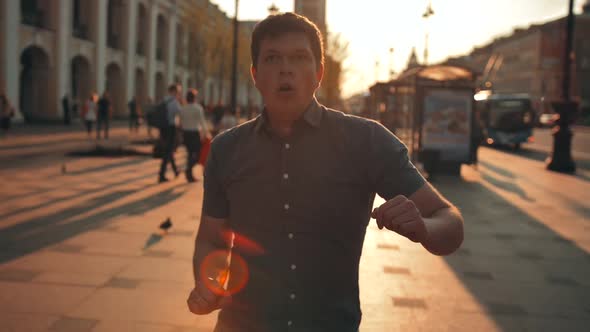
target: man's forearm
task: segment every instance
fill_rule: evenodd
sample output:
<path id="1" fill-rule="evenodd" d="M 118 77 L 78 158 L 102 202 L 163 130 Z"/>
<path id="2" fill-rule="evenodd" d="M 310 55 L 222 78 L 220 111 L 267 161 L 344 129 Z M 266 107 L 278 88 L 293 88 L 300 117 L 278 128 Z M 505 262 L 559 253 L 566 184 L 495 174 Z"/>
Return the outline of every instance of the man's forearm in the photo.
<path id="1" fill-rule="evenodd" d="M 429 218 L 423 218 L 428 233 L 428 237 L 422 244 L 428 251 L 436 255 L 449 255 L 459 248 L 463 240 L 463 219 L 459 211 L 454 207 L 449 207 L 438 210 Z"/>
<path id="2" fill-rule="evenodd" d="M 201 266 L 206 257 L 210 254 L 215 251 L 223 250 L 227 251 L 228 255 L 231 247 L 231 233 L 228 231 L 223 231 L 221 228 L 217 229 L 205 229 L 201 228 L 195 240 L 195 249 L 193 257 L 193 274 L 196 283 L 199 279 Z M 220 269 L 227 269 L 228 265 L 223 267 L 219 266 Z"/>

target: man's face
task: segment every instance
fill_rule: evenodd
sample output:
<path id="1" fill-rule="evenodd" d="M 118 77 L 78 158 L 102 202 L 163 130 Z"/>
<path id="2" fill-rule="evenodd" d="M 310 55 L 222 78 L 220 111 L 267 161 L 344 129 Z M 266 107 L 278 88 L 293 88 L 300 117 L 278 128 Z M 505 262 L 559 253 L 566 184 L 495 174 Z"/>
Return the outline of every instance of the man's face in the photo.
<path id="1" fill-rule="evenodd" d="M 276 38 L 268 38 L 261 41 L 259 56 L 257 60 L 257 68 L 252 67 L 251 71 L 256 86 L 263 98 L 268 112 L 290 113 L 295 116 L 303 111 L 310 104 L 315 90 L 319 87 L 323 74 L 323 65 L 318 64 L 319 59 L 314 58 L 310 43 L 303 33 L 288 33 Z"/>

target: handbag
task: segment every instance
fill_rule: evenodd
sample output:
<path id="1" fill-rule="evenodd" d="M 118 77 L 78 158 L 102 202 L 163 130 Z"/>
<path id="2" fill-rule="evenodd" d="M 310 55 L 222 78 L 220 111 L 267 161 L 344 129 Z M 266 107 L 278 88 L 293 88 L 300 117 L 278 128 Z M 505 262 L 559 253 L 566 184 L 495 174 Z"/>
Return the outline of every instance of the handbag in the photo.
<path id="1" fill-rule="evenodd" d="M 210 149 L 211 145 L 211 139 L 206 137 L 207 138 L 202 139 L 201 142 L 201 147 L 199 159 L 198 163 L 204 166 L 206 165 L 206 163 Z"/>

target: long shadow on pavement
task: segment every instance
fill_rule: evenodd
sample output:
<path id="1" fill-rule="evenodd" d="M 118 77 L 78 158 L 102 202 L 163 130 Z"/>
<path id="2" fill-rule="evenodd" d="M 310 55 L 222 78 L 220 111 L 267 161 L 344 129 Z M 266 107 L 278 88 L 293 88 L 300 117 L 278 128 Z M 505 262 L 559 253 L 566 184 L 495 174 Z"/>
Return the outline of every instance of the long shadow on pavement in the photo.
<path id="1" fill-rule="evenodd" d="M 105 171 L 116 168 L 128 166 L 133 165 L 138 165 L 146 163 L 151 161 L 152 157 L 143 157 L 141 158 L 135 158 L 128 160 L 124 160 L 119 162 L 93 167 L 86 168 L 74 171 L 70 171 L 66 174 L 71 175 L 80 175 L 82 174 L 87 175 L 93 173 Z"/>
<path id="2" fill-rule="evenodd" d="M 66 143 L 79 142 L 86 142 L 88 139 L 84 137 L 78 138 L 73 138 L 70 137 L 66 138 L 50 141 L 31 143 L 30 142 L 24 143 L 20 143 L 12 144 L 0 145 L 0 151 L 15 150 L 31 148 L 45 147 L 49 147 Z"/>
<path id="3" fill-rule="evenodd" d="M 50 206 L 58 203 L 67 201 L 74 198 L 99 192 L 106 189 L 111 189 L 120 185 L 126 185 L 133 181 L 142 180 L 148 178 L 156 178 L 155 172 L 154 174 L 143 175 L 126 179 L 122 181 L 114 183 L 108 183 L 103 186 L 79 192 L 68 196 L 52 199 L 33 206 L 26 206 L 0 215 L 0 219 L 10 217 L 24 212 L 28 212 L 33 210 Z M 13 200 L 32 195 L 32 193 L 26 193 L 24 194 L 7 198 L 7 200 Z M 121 170 L 123 171 L 109 173 L 110 176 L 115 176 L 120 173 L 126 173 L 131 172 L 128 170 Z M 34 192 L 33 194 L 38 194 L 50 192 L 56 189 L 48 189 Z M 79 182 L 86 182 L 82 178 Z"/>
<path id="4" fill-rule="evenodd" d="M 447 263 L 471 294 L 481 305 L 490 319 L 503 331 L 583 331 L 590 323 L 590 255 L 574 243 L 556 233 L 542 223 L 478 182 L 466 182 L 461 178 L 438 178 L 435 186 L 461 209 L 465 218 L 465 241 L 461 249 L 453 255 L 445 257 Z M 588 215 L 581 214 L 580 218 L 588 219 Z"/>
<path id="5" fill-rule="evenodd" d="M 491 147 L 492 149 L 496 149 L 503 152 L 519 156 L 538 161 L 545 162 L 550 155 L 550 153 L 538 150 L 536 150 L 524 147 L 519 150 L 515 151 L 511 149 L 503 147 Z M 586 159 L 577 159 L 573 157 L 575 163 L 577 167 L 586 170 L 590 170 L 590 160 Z"/>
<path id="6" fill-rule="evenodd" d="M 78 217 L 77 216 L 110 203 L 114 202 L 134 193 L 146 189 L 142 188 L 138 190 L 125 190 L 109 193 L 68 209 L 44 216 L 33 218 L 13 226 L 0 230 L 0 249 L 3 253 L 0 257 L 0 264 L 57 243 L 84 232 L 105 226 L 112 219 L 119 216 L 133 214 L 141 214 L 172 201 L 184 194 L 184 190 L 179 192 L 174 192 L 174 188 L 159 192 L 145 198 L 136 200 L 95 214 L 90 216 Z M 61 221 L 71 219 L 65 223 Z"/>
<path id="7" fill-rule="evenodd" d="M 535 200 L 528 196 L 526 192 L 513 181 L 506 181 L 491 174 L 487 172 L 482 173 L 482 178 L 495 186 L 504 190 L 512 192 L 520 196 L 521 198 L 530 202 L 532 202 Z M 505 169 L 483 161 L 480 161 L 479 164 L 485 166 L 485 168 L 503 177 L 507 177 L 511 179 L 515 179 L 516 177 L 513 173 Z"/>
<path id="8" fill-rule="evenodd" d="M 79 175 L 108 170 L 108 169 L 122 167 L 135 164 L 139 165 L 150 161 L 153 158 L 139 158 L 132 161 L 125 161 L 104 166 L 76 171 L 71 171 L 67 172 L 66 176 Z M 51 192 L 59 188 L 51 188 L 47 189 L 37 190 L 33 193 L 27 192 L 22 194 L 3 197 L 2 202 L 4 203 L 21 199 L 25 197 L 28 197 L 32 194 L 42 194 Z M 64 200 L 65 199 L 61 198 L 46 202 L 34 207 L 32 207 L 33 209 L 45 206 Z M 184 159 L 177 159 L 176 165 L 181 169 L 186 168 L 186 163 Z M 21 212 L 25 209 L 31 209 L 28 207 L 17 210 L 20 212 L 10 212 L 0 216 L 1 218 L 13 215 Z M 100 188 L 79 193 L 75 195 L 77 196 L 91 193 L 102 190 Z M 121 173 L 129 172 L 129 170 L 124 170 L 120 171 L 108 173 L 112 176 Z M 141 176 L 130 180 L 137 180 L 149 177 L 147 176 Z M 156 173 L 149 175 L 150 176 L 157 177 Z M 159 169 L 153 168 L 155 173 Z M 83 179 L 79 182 L 86 182 Z M 119 185 L 116 182 L 114 185 Z M 69 197 L 64 198 L 68 199 Z"/>

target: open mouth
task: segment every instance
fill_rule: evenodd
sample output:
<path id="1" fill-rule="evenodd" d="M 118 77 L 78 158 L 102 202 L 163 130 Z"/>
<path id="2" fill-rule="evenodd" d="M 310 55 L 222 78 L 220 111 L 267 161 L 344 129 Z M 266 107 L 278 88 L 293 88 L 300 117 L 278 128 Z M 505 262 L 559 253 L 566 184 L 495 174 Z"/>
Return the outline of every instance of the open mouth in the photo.
<path id="1" fill-rule="evenodd" d="M 294 87 L 290 84 L 288 83 L 282 83 L 284 84 L 280 84 L 278 91 L 281 93 L 287 93 L 292 92 L 294 91 Z"/>

